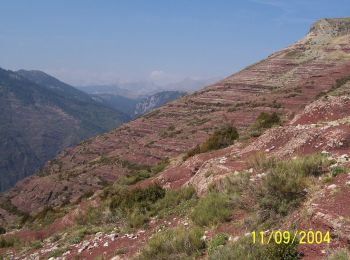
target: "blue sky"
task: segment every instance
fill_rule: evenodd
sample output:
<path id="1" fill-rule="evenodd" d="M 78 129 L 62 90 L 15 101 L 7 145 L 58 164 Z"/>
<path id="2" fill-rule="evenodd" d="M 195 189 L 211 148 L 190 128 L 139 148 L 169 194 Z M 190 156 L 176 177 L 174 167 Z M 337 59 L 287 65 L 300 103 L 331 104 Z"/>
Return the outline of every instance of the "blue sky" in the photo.
<path id="1" fill-rule="evenodd" d="M 236 0 L 99 0 L 58 0 L 54 1 L 42 0 L 25 1 L 13 0 L 3 0 L 0 4 L 0 66 L 7 69 L 39 69 L 50 73 L 70 83 L 77 85 L 85 84 L 108 83 L 119 81 L 152 80 L 160 82 L 176 81 L 186 77 L 201 78 L 221 77 L 226 76 L 300 39 L 308 30 L 313 21 L 325 17 L 339 17 L 350 16 L 350 5 L 348 0 Z"/>

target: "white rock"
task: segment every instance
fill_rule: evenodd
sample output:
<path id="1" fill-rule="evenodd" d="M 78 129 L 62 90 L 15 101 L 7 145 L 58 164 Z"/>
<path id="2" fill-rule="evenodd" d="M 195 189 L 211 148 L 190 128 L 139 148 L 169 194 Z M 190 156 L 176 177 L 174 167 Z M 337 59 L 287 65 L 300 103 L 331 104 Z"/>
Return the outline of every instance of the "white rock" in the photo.
<path id="1" fill-rule="evenodd" d="M 336 184 L 332 184 L 328 186 L 327 189 L 333 190 L 333 189 L 337 188 L 337 185 Z"/>
<path id="2" fill-rule="evenodd" d="M 79 254 L 86 249 L 89 245 L 89 241 L 85 241 L 87 240 L 83 241 L 81 246 L 78 250 L 78 252 Z"/>
<path id="3" fill-rule="evenodd" d="M 235 236 L 233 239 L 234 243 L 235 242 L 239 240 L 239 236 Z"/>
<path id="4" fill-rule="evenodd" d="M 108 241 L 107 243 L 106 241 L 103 245 L 104 247 L 108 247 L 109 245 Z"/>
<path id="5" fill-rule="evenodd" d="M 98 238 L 102 237 L 103 233 L 101 232 L 99 232 L 95 234 L 95 237 Z"/>

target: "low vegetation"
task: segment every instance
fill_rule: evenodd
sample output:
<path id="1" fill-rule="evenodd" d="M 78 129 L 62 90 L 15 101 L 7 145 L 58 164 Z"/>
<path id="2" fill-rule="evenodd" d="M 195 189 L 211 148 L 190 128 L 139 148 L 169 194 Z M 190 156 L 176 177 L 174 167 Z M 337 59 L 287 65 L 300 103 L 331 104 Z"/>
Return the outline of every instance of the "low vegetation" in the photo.
<path id="1" fill-rule="evenodd" d="M 208 255 L 212 255 L 220 248 L 226 244 L 229 238 L 228 235 L 221 233 L 217 234 L 209 241 L 207 248 Z"/>
<path id="2" fill-rule="evenodd" d="M 151 216 L 157 216 L 159 217 L 166 216 L 172 213 L 182 214 L 190 209 L 194 204 L 197 199 L 195 193 L 194 187 L 187 187 L 176 190 L 167 191 L 157 184 L 145 188 L 141 188 L 132 190 L 128 190 L 126 187 L 120 186 L 115 187 L 114 191 L 104 195 L 104 199 L 109 201 L 109 209 L 115 214 L 119 214 L 126 219 L 130 227 L 134 228 L 139 227 L 147 223 Z"/>
<path id="3" fill-rule="evenodd" d="M 250 131 L 250 135 L 254 137 L 260 136 L 264 130 L 272 127 L 276 125 L 280 125 L 281 121 L 281 119 L 280 118 L 276 112 L 271 113 L 265 112 L 261 112 L 259 116 L 257 118 L 255 122 L 251 127 Z"/>
<path id="4" fill-rule="evenodd" d="M 138 171 L 133 171 L 129 174 L 126 176 L 124 176 L 118 180 L 118 183 L 122 185 L 131 185 L 136 183 L 154 176 L 159 173 L 163 171 L 169 164 L 170 160 L 167 158 L 156 164 L 158 165 L 148 167 L 144 167 L 144 169 L 136 170 Z"/>
<path id="5" fill-rule="evenodd" d="M 296 260 L 301 258 L 297 250 L 297 242 L 293 243 L 285 244 L 283 243 L 278 245 L 274 243 L 271 243 L 267 245 L 253 244 L 250 237 L 244 237 L 235 242 L 231 242 L 225 246 L 219 248 L 212 254 L 209 257 L 210 260 L 214 260 L 218 259 L 222 260 L 241 259 L 251 260 L 262 259 L 281 259 Z"/>
<path id="6" fill-rule="evenodd" d="M 326 259 L 329 260 L 346 260 L 350 259 L 350 255 L 348 251 L 345 249 L 339 249 L 335 251 Z"/>
<path id="7" fill-rule="evenodd" d="M 170 229 L 165 231 L 160 232 L 154 235 L 149 241 L 147 245 L 141 252 L 141 253 L 137 259 L 141 260 L 156 259 L 163 260 L 172 259 L 192 259 L 197 256 L 201 255 L 206 246 L 205 242 L 202 238 L 204 234 L 203 230 L 197 227 L 195 227 L 188 230 L 181 228 Z"/>
<path id="8" fill-rule="evenodd" d="M 201 226 L 206 226 L 215 225 L 222 222 L 229 220 L 232 213 L 232 209 L 231 204 L 229 198 L 226 194 L 223 194 L 215 192 L 210 192 L 199 200 L 197 205 L 195 206 L 191 215 L 191 218 L 193 222 Z"/>
<path id="9" fill-rule="evenodd" d="M 188 158 L 200 153 L 203 153 L 215 150 L 221 149 L 233 144 L 236 139 L 238 139 L 239 135 L 237 129 L 234 127 L 228 125 L 222 127 L 218 130 L 213 133 L 203 144 L 199 145 L 198 145 L 194 148 L 192 150 L 188 151 L 184 158 L 184 160 L 188 159 Z"/>
<path id="10" fill-rule="evenodd" d="M 326 157 L 320 154 L 307 156 L 284 161 L 278 161 L 274 159 L 270 159 L 261 157 L 260 160 L 256 160 L 257 167 L 263 167 L 267 173 L 260 184 L 256 188 L 254 194 L 257 201 L 259 217 L 260 223 L 272 224 L 284 217 L 297 208 L 304 199 L 305 199 L 310 182 L 310 178 L 319 176 L 327 171 L 330 163 Z"/>

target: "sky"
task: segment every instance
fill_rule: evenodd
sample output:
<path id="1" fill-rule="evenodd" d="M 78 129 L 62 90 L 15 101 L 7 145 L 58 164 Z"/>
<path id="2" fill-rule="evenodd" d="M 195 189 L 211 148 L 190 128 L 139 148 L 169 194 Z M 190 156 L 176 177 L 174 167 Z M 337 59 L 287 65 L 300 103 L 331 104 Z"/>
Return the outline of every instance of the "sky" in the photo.
<path id="1" fill-rule="evenodd" d="M 74 85 L 107 84 L 123 81 L 137 81 L 150 80 L 160 84 L 175 82 L 185 78 L 204 79 L 227 76 L 302 38 L 308 31 L 312 22 L 325 17 L 341 17 L 350 16 L 350 0 L 187 0 L 44 0 L 1 0 L 0 5 L 0 67 L 13 70 L 22 69 L 40 69 Z"/>

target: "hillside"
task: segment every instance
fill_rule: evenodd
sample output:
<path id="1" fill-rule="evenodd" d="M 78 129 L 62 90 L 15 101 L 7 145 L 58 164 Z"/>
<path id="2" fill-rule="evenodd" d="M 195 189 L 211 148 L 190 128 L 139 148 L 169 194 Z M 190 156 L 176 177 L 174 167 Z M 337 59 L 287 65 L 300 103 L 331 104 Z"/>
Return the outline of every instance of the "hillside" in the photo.
<path id="1" fill-rule="evenodd" d="M 350 110 L 350 18 L 339 19 L 323 19 L 315 23 L 303 39 L 255 64 L 204 89 L 170 103 L 112 131 L 65 150 L 43 168 L 40 174 L 25 179 L 1 197 L 1 224 L 7 227 L 20 226 L 21 230 L 6 235 L 16 237 L 28 248 L 22 252 L 9 247 L 8 254 L 24 258 L 28 256 L 63 256 L 69 259 L 77 256 L 89 259 L 99 258 L 128 259 L 136 255 L 141 259 L 181 259 L 185 257 L 217 259 L 278 259 L 301 259 L 318 259 L 335 254 L 346 254 L 350 229 L 348 199 L 349 194 Z M 331 234 L 331 242 L 297 246 L 293 244 L 278 251 L 273 245 L 251 247 L 251 232 L 263 231 L 268 235 L 278 229 L 287 230 L 313 230 Z M 40 241 L 40 248 L 27 243 L 32 240 Z M 237 139 L 235 127 L 240 135 Z"/>
<path id="2" fill-rule="evenodd" d="M 119 112 L 95 102 L 86 94 L 40 71 L 23 71 L 13 72 L 0 69 L 0 84 L 1 94 L 0 98 L 1 114 L 0 153 L 2 158 L 0 168 L 0 190 L 4 190 L 14 185 L 17 181 L 34 173 L 48 160 L 52 159 L 58 152 L 69 146 L 76 144 L 82 140 L 110 130 L 127 120 L 127 116 Z"/>

